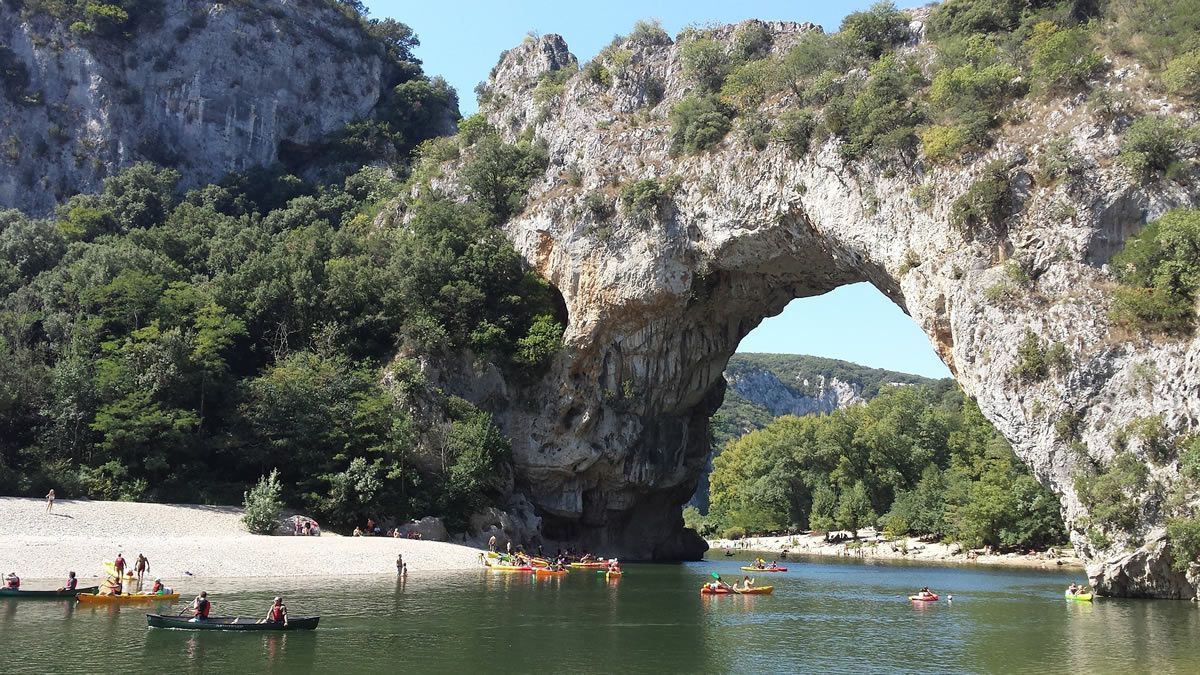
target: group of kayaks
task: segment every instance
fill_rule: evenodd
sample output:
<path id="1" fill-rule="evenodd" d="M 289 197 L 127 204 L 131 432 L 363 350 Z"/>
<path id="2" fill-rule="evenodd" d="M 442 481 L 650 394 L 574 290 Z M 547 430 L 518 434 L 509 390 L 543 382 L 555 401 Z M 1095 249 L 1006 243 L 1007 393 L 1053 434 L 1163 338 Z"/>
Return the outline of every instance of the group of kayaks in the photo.
<path id="1" fill-rule="evenodd" d="M 493 552 L 489 552 L 483 556 L 483 564 L 489 570 L 498 572 L 531 573 L 537 576 L 561 576 L 567 574 L 570 569 L 579 570 L 592 570 L 609 578 L 617 578 L 623 574 L 619 567 L 614 568 L 615 560 L 606 560 L 602 559 L 572 562 L 560 567 L 548 560 L 540 557 L 524 558 L 517 559 L 513 556 Z"/>

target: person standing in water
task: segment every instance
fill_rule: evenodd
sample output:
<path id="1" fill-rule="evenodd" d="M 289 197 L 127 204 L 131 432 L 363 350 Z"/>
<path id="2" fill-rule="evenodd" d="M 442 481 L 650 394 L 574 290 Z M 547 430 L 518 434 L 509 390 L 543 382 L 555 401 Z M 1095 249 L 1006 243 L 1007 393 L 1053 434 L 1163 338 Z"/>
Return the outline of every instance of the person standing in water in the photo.
<path id="1" fill-rule="evenodd" d="M 398 554 L 396 561 L 396 567 L 398 575 L 403 573 L 404 569 L 404 566 L 402 554 Z"/>
<path id="2" fill-rule="evenodd" d="M 143 554 L 139 553 L 134 565 L 134 569 L 136 573 L 139 585 L 143 582 L 144 575 L 149 571 L 150 567 L 148 559 Z"/>

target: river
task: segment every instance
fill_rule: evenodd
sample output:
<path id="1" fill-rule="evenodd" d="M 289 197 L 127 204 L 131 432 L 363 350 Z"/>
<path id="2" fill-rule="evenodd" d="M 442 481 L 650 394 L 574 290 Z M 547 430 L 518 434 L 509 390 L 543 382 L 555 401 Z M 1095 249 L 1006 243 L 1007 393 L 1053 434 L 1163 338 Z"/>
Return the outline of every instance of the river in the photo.
<path id="1" fill-rule="evenodd" d="M 1097 599 L 1093 604 L 1063 601 L 1063 587 L 1082 575 L 1053 571 L 836 561 L 814 558 L 790 561 L 788 573 L 758 574 L 759 585 L 774 584 L 774 595 L 700 597 L 697 589 L 715 570 L 731 581 L 741 577 L 738 560 L 722 558 L 680 565 L 629 565 L 623 578 L 610 582 L 596 573 L 575 571 L 560 579 L 493 573 L 413 574 L 403 583 L 392 577 L 223 580 L 206 583 L 216 614 L 263 615 L 273 594 L 284 594 L 293 616 L 321 614 L 320 628 L 310 633 L 268 634 L 196 633 L 145 628 L 145 608 L 79 607 L 70 602 L 0 599 L 0 671 L 5 673 L 92 672 L 179 673 L 204 672 L 352 673 L 406 670 L 418 672 L 504 671 L 657 673 L 744 672 L 1200 672 L 1200 610 L 1188 602 Z M 908 602 L 906 595 L 926 584 L 954 601 L 925 606 Z M 196 583 L 180 583 L 182 593 L 201 591 Z M 182 604 L 161 611 L 178 612 Z"/>

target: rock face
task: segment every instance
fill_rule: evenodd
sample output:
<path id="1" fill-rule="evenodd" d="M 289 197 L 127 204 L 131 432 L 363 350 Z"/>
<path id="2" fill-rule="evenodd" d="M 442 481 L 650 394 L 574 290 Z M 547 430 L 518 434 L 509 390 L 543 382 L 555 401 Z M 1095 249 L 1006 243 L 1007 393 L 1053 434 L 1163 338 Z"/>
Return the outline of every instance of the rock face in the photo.
<path id="1" fill-rule="evenodd" d="M 681 70 L 679 44 L 624 42 L 627 57 L 606 85 L 576 74 L 556 100 L 540 102 L 528 94 L 543 71 L 567 64 L 561 37 L 550 35 L 508 51 L 488 87 L 487 118 L 511 138 L 528 129 L 549 148 L 550 168 L 532 190 L 525 211 L 504 226 L 520 252 L 561 292 L 569 311 L 565 354 L 534 393 L 536 404 L 510 408 L 501 417 L 513 441 L 519 481 L 542 516 L 546 538 L 567 539 L 623 556 L 642 558 L 696 557 L 704 544 L 683 530 L 678 507 L 692 494 L 709 450 L 706 423 L 727 387 L 721 372 L 742 337 L 793 299 L 816 295 L 847 283 L 868 281 L 903 308 L 924 331 L 955 377 L 1040 480 L 1058 493 L 1075 545 L 1091 561 L 1100 590 L 1127 594 L 1188 596 L 1194 589 L 1166 584 L 1160 561 L 1161 546 L 1146 537 L 1162 525 L 1161 502 L 1179 477 L 1177 463 L 1154 464 L 1136 442 L 1129 448 L 1151 467 L 1135 531 L 1112 534 L 1101 551 L 1086 536 L 1089 518 L 1073 483 L 1088 464 L 1103 466 L 1115 455 L 1121 430 L 1138 418 L 1159 414 L 1168 433 L 1180 435 L 1200 426 L 1200 340 L 1161 340 L 1115 332 L 1108 319 L 1112 277 L 1103 264 L 1126 236 L 1170 208 L 1193 203 L 1193 196 L 1172 182 L 1139 187 L 1115 162 L 1120 129 L 1089 115 L 1078 99 L 1046 107 L 1025 101 L 1021 129 L 1003 133 L 991 150 L 960 165 L 932 165 L 917 157 L 886 164 L 844 161 L 833 138 L 796 160 L 775 144 L 757 152 L 734 131 L 710 152 L 687 156 L 670 153 L 668 110 L 690 90 Z M 1002 240 L 977 241 L 950 226 L 950 204 L 977 180 L 988 161 L 1005 161 L 1013 183 L 1013 212 Z M 670 197 L 650 219 L 619 204 L 616 217 L 599 217 L 583 203 L 589 194 L 614 202 L 620 186 L 650 177 L 669 187 Z M 1055 137 L 1065 137 L 1088 167 L 1075 185 L 1035 186 L 1031 176 L 1038 154 Z M 1029 331 L 1047 344 L 1062 343 L 1070 355 L 1070 364 L 1034 383 L 1016 378 L 1017 346 Z M 778 52 L 810 25 L 767 23 Z M 1001 300 L 994 289 L 1009 282 L 1011 265 L 1020 265 L 1031 279 Z M 764 104 L 769 118 L 794 105 L 786 93 Z M 647 86 L 660 84 L 664 98 L 648 108 Z M 1101 86 L 1130 87 L 1118 69 Z M 715 29 L 716 38 L 728 43 L 734 27 Z"/>
<path id="2" fill-rule="evenodd" d="M 0 89 L 0 208 L 17 208 L 40 215 L 75 192 L 95 192 L 103 178 L 134 162 L 146 159 L 181 169 L 185 187 L 217 179 L 229 172 L 265 165 L 280 159 L 280 147 L 308 145 L 353 120 L 365 117 L 379 101 L 388 63 L 379 44 L 369 39 L 361 28 L 323 2 L 304 0 L 262 0 L 252 3 L 225 3 L 166 0 L 160 23 L 140 27 L 136 39 L 83 37 L 44 16 L 25 21 L 11 2 L 0 3 L 0 45 L 29 77 L 26 85 Z"/>
<path id="3" fill-rule="evenodd" d="M 816 388 L 816 395 L 808 395 L 798 392 L 784 383 L 773 373 L 764 369 L 752 369 L 732 376 L 726 372 L 728 387 L 747 400 L 765 407 L 775 416 L 825 414 L 863 402 L 860 386 L 834 378 L 819 377 L 816 383 L 802 383 Z"/>

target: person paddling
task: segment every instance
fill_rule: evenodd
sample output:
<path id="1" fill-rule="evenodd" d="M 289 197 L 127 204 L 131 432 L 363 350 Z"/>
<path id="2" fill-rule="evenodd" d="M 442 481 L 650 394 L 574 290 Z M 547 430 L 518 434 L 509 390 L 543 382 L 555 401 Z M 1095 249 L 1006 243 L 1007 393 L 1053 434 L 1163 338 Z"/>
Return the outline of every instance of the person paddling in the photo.
<path id="1" fill-rule="evenodd" d="M 282 622 L 285 627 L 288 625 L 288 613 L 286 605 L 283 604 L 282 597 L 275 597 L 266 617 L 264 622 L 278 623 Z"/>
<path id="2" fill-rule="evenodd" d="M 76 577 L 76 573 L 73 571 L 69 571 L 67 580 L 64 587 L 59 590 L 64 591 L 72 591 L 76 590 L 78 581 Z"/>
<path id="3" fill-rule="evenodd" d="M 207 591 L 202 591 L 194 600 L 191 606 L 193 615 L 189 622 L 197 622 L 207 620 L 211 608 L 211 604 L 207 598 Z"/>
<path id="4" fill-rule="evenodd" d="M 20 578 L 13 572 L 9 572 L 5 578 L 5 587 L 12 590 L 19 590 L 20 586 Z"/>

